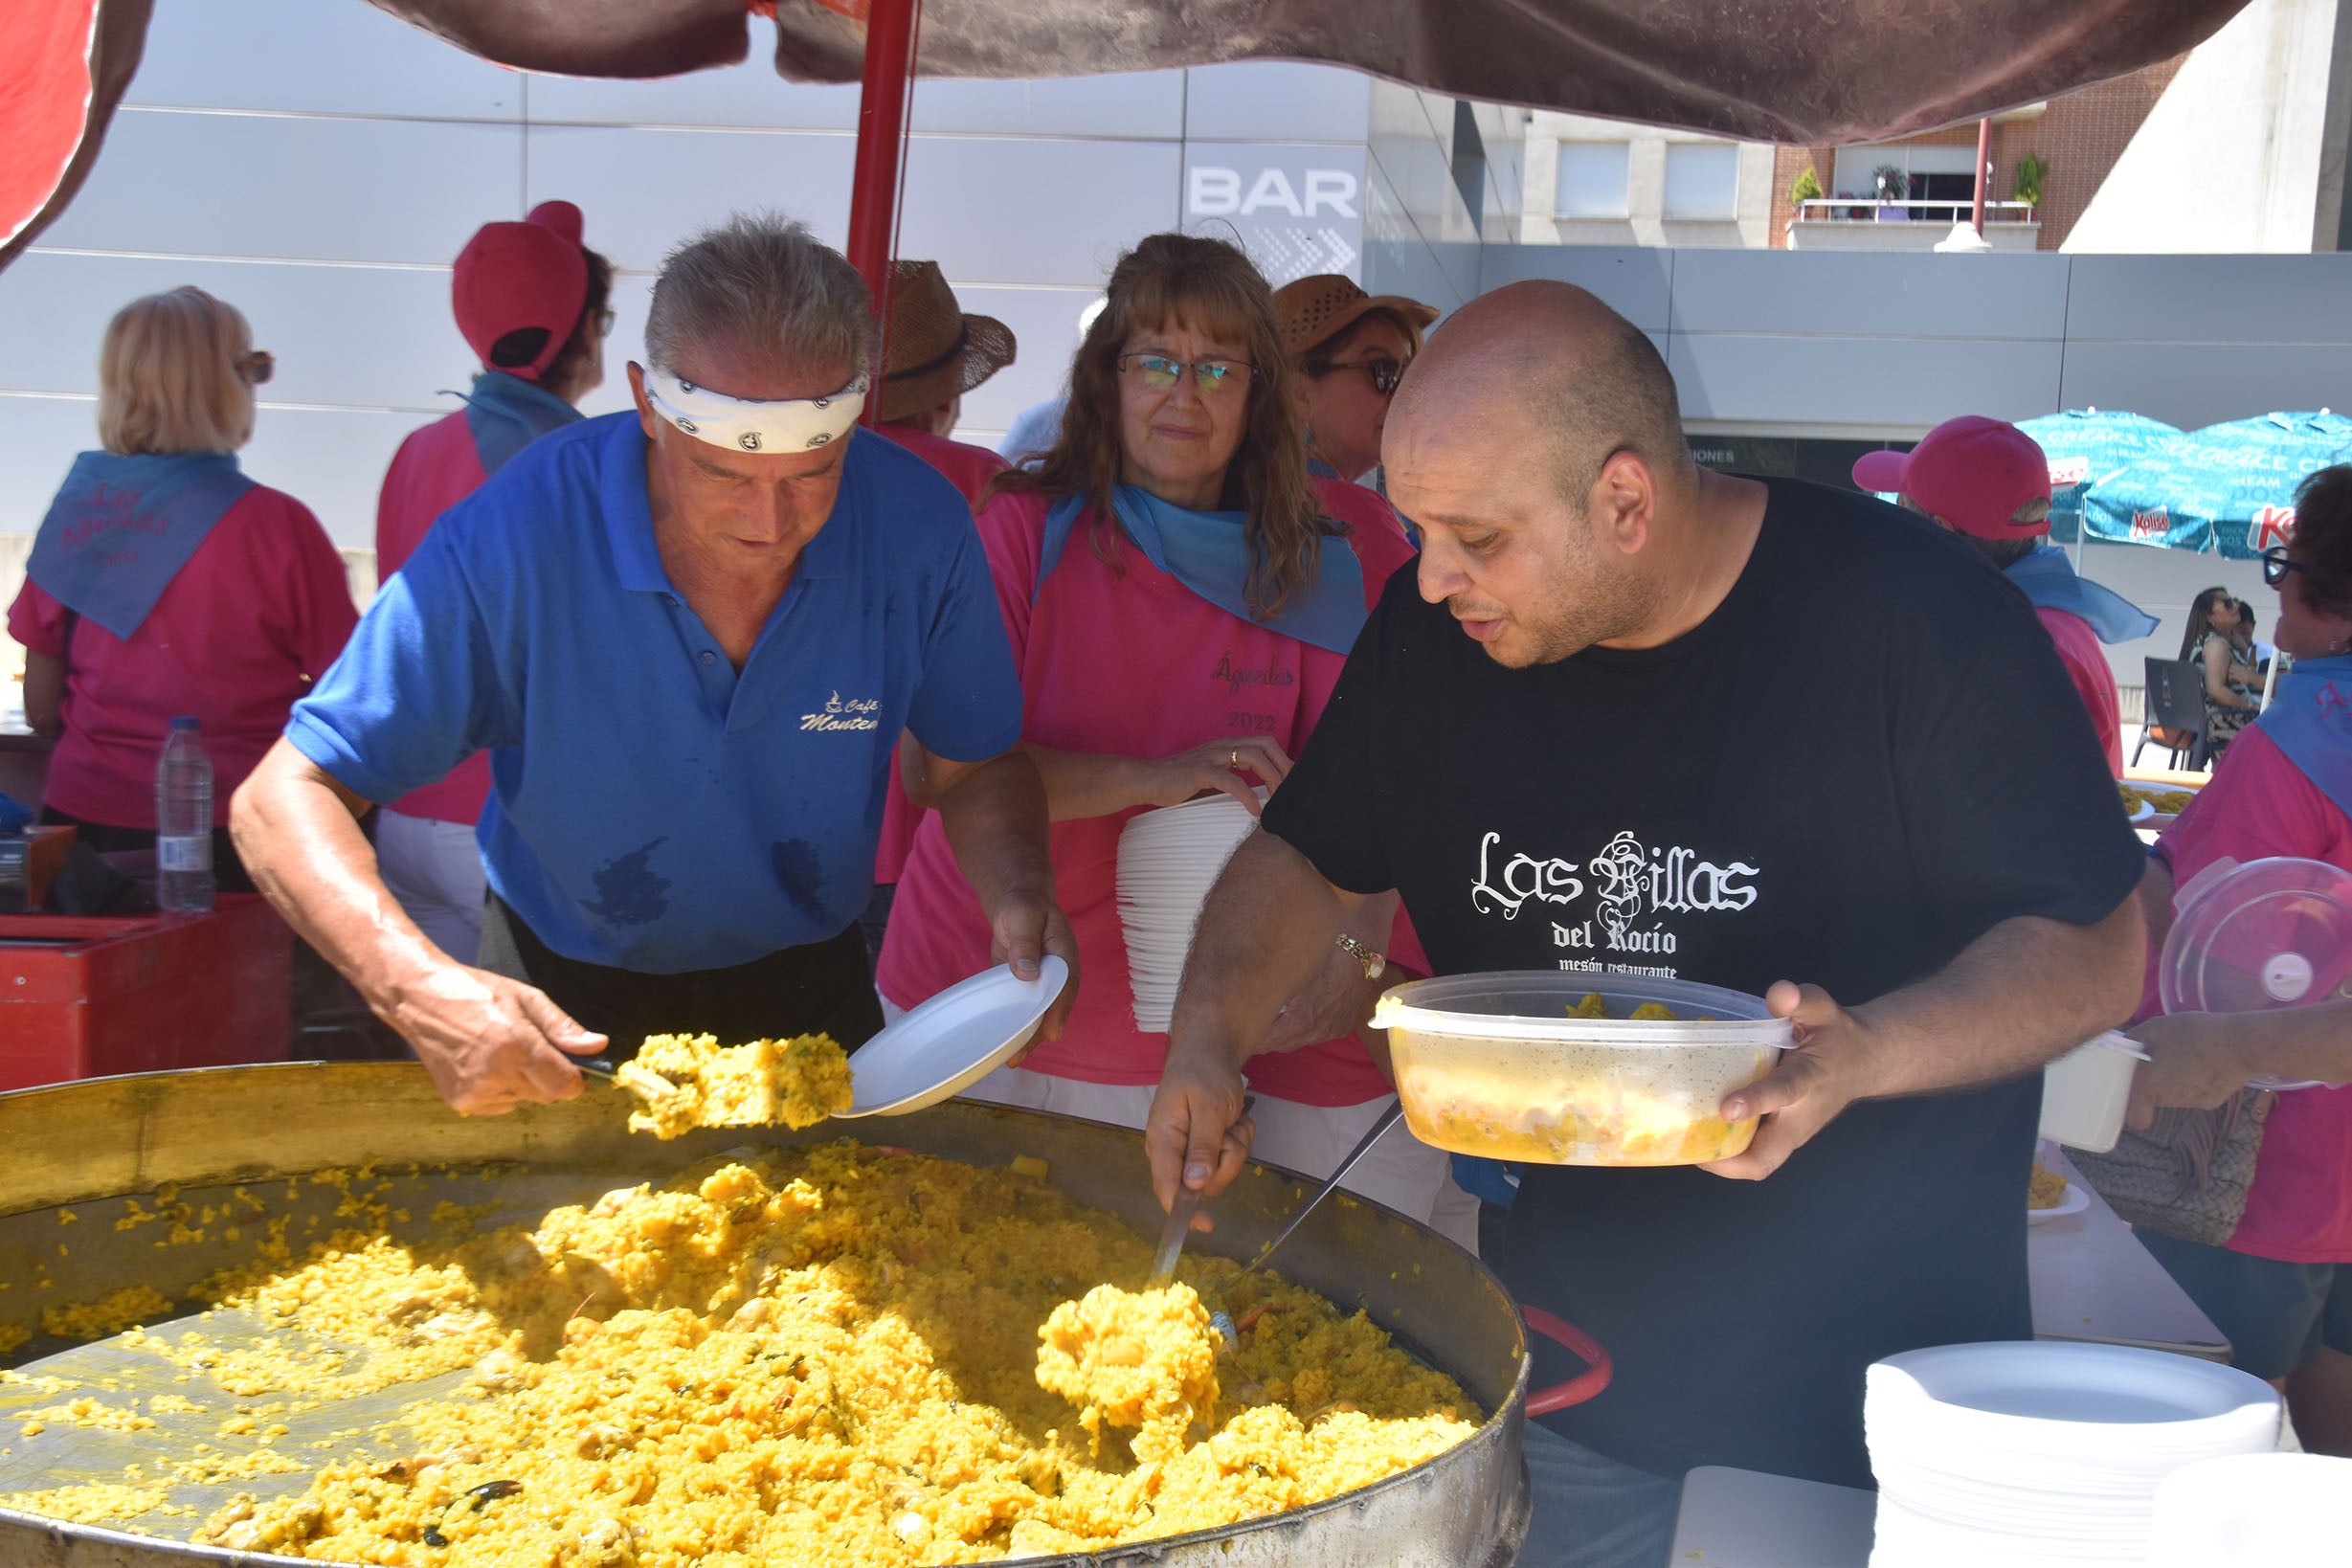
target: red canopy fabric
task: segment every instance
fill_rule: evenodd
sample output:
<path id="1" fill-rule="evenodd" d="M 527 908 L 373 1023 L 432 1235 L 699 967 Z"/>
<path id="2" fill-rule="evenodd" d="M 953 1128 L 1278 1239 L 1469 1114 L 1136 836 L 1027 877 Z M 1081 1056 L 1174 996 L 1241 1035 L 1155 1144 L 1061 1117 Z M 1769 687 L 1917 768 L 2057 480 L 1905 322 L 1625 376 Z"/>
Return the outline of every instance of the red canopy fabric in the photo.
<path id="1" fill-rule="evenodd" d="M 1732 137 L 1818 146 L 1887 139 L 2021 105 L 2172 57 L 2212 34 L 2245 0 L 926 0 L 920 70 L 930 77 L 1013 78 L 1074 76 L 1271 57 L 1337 63 L 1453 96 L 1673 125 Z M 740 61 L 750 49 L 751 11 L 774 15 L 776 70 L 791 79 L 849 82 L 860 78 L 866 0 L 371 0 L 376 5 L 479 56 L 517 68 L 618 78 L 669 75 Z M 0 68 L 0 266 L 56 215 L 89 168 L 108 119 L 135 69 L 152 0 L 10 0 L 11 45 Z"/>

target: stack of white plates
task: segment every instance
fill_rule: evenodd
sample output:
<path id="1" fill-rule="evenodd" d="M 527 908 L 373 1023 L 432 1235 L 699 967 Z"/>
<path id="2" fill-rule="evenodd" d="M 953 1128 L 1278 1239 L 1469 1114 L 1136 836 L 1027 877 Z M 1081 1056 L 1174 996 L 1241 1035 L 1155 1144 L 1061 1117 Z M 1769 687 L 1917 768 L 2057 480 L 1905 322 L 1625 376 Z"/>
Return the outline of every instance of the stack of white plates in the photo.
<path id="1" fill-rule="evenodd" d="M 1872 1467 L 1880 1490 L 1872 1568 L 1972 1568 L 1994 1562 L 2027 1568 L 2091 1562 L 2144 1563 L 2149 1557 L 2154 1497 L 2162 1481 L 2186 1465 L 2221 1456 L 2270 1451 L 2277 1444 L 2281 1403 L 2268 1384 L 2238 1370 L 2181 1355 L 2119 1346 L 2052 1342 L 1996 1342 L 1934 1348 L 1893 1355 L 1868 1370 L 1865 1416 Z"/>
<path id="2" fill-rule="evenodd" d="M 1173 807 L 1145 812 L 1131 819 L 1122 832 L 1118 851 L 1117 894 L 1127 948 L 1136 1026 L 1147 1033 L 1168 1030 L 1179 983 L 1202 904 L 1226 862 L 1252 829 L 1256 818 L 1237 799 L 1221 793 Z"/>

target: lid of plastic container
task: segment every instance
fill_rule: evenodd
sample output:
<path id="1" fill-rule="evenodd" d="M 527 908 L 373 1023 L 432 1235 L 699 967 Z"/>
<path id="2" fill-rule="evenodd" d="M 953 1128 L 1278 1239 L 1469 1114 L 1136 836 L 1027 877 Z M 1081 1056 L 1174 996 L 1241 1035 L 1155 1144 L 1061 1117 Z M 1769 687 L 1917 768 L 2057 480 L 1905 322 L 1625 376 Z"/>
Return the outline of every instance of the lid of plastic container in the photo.
<path id="1" fill-rule="evenodd" d="M 1392 989 L 1379 999 L 1372 1026 L 1473 1038 L 1611 1044 L 1626 1047 L 1750 1044 L 1786 1048 L 1793 1033 L 1788 1021 L 1772 1017 L 1761 997 L 1697 982 L 1630 974 L 1534 970 L 1477 973 L 1414 981 Z M 1571 1011 L 1586 995 L 1599 993 L 1611 1015 L 1605 1020 L 1573 1017 Z M 1634 1020 L 1625 1016 L 1645 1002 L 1660 1003 L 1677 1015 L 1673 1020 Z"/>
<path id="2" fill-rule="evenodd" d="M 2307 1005 L 2347 994 L 2352 972 L 2352 874 L 2325 862 L 2295 858 L 2269 858 L 2237 864 L 2215 862 L 2176 895 L 2176 918 L 2158 963 L 2159 997 L 2164 1012 L 2247 1013 Z"/>

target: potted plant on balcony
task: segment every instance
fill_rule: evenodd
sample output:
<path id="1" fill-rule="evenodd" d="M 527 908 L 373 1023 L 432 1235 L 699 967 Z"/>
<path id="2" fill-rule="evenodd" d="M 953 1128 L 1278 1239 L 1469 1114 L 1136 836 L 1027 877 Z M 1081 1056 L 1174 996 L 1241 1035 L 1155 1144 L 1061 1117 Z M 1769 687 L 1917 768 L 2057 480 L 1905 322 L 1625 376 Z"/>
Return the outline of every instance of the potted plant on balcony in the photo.
<path id="1" fill-rule="evenodd" d="M 1808 164 L 1793 181 L 1788 192 L 1789 199 L 1797 220 L 1803 221 L 1807 217 L 1803 203 L 1824 198 L 1824 190 L 1814 167 Z"/>
<path id="2" fill-rule="evenodd" d="M 2037 208 L 2042 200 L 2047 177 L 2050 168 L 2050 162 L 2037 153 L 2027 152 L 2019 159 L 2013 182 L 2014 199 L 2027 205 L 2028 211 L 2026 220 L 2030 221 L 2032 215 L 2030 209 Z"/>
<path id="3" fill-rule="evenodd" d="M 1874 215 L 1878 221 L 1907 221 L 1911 215 L 1907 207 L 1901 205 L 1909 199 L 1910 178 L 1905 170 L 1892 164 L 1879 166 L 1871 172 L 1878 203 Z"/>

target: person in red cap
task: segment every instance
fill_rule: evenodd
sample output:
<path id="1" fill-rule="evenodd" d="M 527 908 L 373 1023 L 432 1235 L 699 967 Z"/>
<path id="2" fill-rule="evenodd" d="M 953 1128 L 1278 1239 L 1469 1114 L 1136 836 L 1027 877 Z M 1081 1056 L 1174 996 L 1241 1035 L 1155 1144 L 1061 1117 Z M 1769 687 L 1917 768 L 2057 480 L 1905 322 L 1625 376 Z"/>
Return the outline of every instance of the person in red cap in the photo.
<path id="1" fill-rule="evenodd" d="M 2027 594 L 2085 706 L 2113 773 L 2122 773 L 2121 730 L 2117 685 L 2102 646 L 2151 635 L 2160 622 L 2113 591 L 2079 577 L 2064 550 L 2049 544 L 2050 485 L 2044 449 L 2014 425 L 1972 414 L 1936 426 L 1909 454 L 1886 450 L 1867 455 L 1852 469 L 1854 483 L 1864 490 L 1899 495 L 1904 505 L 1964 539 Z"/>
<path id="2" fill-rule="evenodd" d="M 459 329 L 482 365 L 460 409 L 408 437 L 395 455 L 380 492 L 376 540 L 378 579 L 387 580 L 405 563 L 437 518 L 540 436 L 581 419 L 576 404 L 602 382 L 602 346 L 613 318 L 607 304 L 614 269 L 608 259 L 582 245 L 583 218 L 577 206 L 561 200 L 538 204 L 524 220 L 485 223 L 469 241 L 453 266 L 453 304 Z M 485 884 L 476 841 L 476 825 L 490 783 L 486 758 L 477 753 L 442 779 L 382 809 L 376 845 L 386 883 L 405 910 L 444 951 L 469 960 L 479 945 Z"/>

